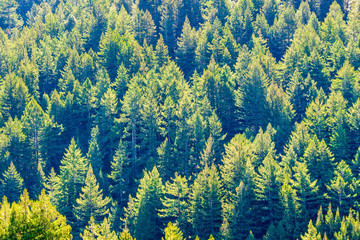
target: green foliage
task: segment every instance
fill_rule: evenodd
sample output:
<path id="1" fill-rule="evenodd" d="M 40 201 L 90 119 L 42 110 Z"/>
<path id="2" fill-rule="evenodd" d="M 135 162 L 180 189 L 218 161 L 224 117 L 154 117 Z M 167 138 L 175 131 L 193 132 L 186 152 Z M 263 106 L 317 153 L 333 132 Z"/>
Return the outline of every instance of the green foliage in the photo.
<path id="1" fill-rule="evenodd" d="M 95 176 L 92 169 L 91 164 L 89 166 L 85 181 L 85 186 L 81 188 L 80 196 L 76 200 L 76 204 L 74 208 L 75 215 L 77 219 L 76 225 L 78 226 L 78 229 L 83 229 L 86 225 L 92 216 L 96 224 L 103 220 L 103 218 L 107 216 L 109 212 L 107 206 L 111 200 L 107 197 L 103 198 L 102 190 L 99 190 L 99 185 L 96 180 Z"/>
<path id="2" fill-rule="evenodd" d="M 292 239 L 357 239 L 359 234 L 355 213 L 351 209 L 359 210 L 360 134 L 359 68 L 360 64 L 360 18 L 358 1 L 340 0 L 333 1 L 323 0 L 241 0 L 237 1 L 215 0 L 136 0 L 104 0 L 60 1 L 0 0 L 0 184 L 0 192 L 11 200 L 17 200 L 21 189 L 27 188 L 31 199 L 38 199 L 43 185 L 50 200 L 68 219 L 74 230 L 74 238 L 107 239 L 147 239 L 199 237 L 203 239 Z M 318 208 L 329 203 L 338 208 L 337 214 L 318 212 Z M 90 206 L 86 192 L 100 193 L 100 187 L 103 195 Z M 97 216 L 85 209 L 108 201 Z M 90 163 L 94 173 L 86 178 Z M 6 212 L 10 213 L 11 205 L 6 203 Z M 309 225 L 310 232 L 304 232 Z"/>
<path id="3" fill-rule="evenodd" d="M 194 182 L 190 196 L 190 207 L 189 209 L 190 213 L 189 219 L 193 227 L 193 233 L 203 238 L 207 238 L 211 235 L 217 236 L 219 232 L 221 225 L 221 199 L 222 195 L 221 190 L 222 184 L 217 170 L 215 164 L 210 167 L 206 165 L 202 172 L 200 172 Z"/>
<path id="4" fill-rule="evenodd" d="M 175 225 L 170 222 L 169 222 L 167 226 L 164 230 L 165 234 L 165 238 L 163 238 L 161 239 L 168 240 L 184 240 L 183 235 L 180 229 Z"/>
<path id="5" fill-rule="evenodd" d="M 129 200 L 124 221 L 125 224 L 129 229 L 131 233 L 132 231 L 137 239 L 158 239 L 161 237 L 161 233 L 158 227 L 160 223 L 160 217 L 157 215 L 162 206 L 161 199 L 163 195 L 163 188 L 160 176 L 156 167 L 155 166 L 151 172 L 144 172 L 144 177 L 140 180 L 140 185 L 136 194 L 136 198 Z"/>
<path id="6" fill-rule="evenodd" d="M 15 202 L 10 205 L 5 197 L 0 205 L 1 218 L 0 225 L 0 239 L 72 239 L 71 228 L 66 222 L 66 218 L 59 213 L 56 209 L 56 207 L 51 204 L 50 199 L 43 190 L 39 196 L 38 200 L 34 201 L 29 199 L 26 189 L 21 196 L 19 202 L 15 203 Z"/>
<path id="7" fill-rule="evenodd" d="M 69 220 L 74 222 L 76 219 L 74 213 L 74 207 L 76 204 L 76 200 L 79 196 L 82 187 L 85 180 L 87 168 L 87 158 L 83 157 L 81 151 L 77 146 L 73 138 L 61 162 L 60 171 L 60 193 L 58 206 L 60 212 L 64 214 Z"/>
<path id="8" fill-rule="evenodd" d="M 17 171 L 12 161 L 9 166 L 8 170 L 3 173 L 3 180 L 1 180 L 2 186 L 2 190 L 5 195 L 10 203 L 18 201 L 23 190 L 23 179 Z"/>
<path id="9" fill-rule="evenodd" d="M 187 218 L 188 214 L 189 202 L 189 191 L 188 182 L 186 177 L 182 177 L 175 172 L 175 177 L 171 179 L 171 182 L 169 181 L 165 183 L 164 194 L 164 198 L 161 199 L 163 207 L 164 208 L 160 209 L 159 216 L 165 220 L 163 221 L 169 221 L 173 222 L 181 229 L 188 234 L 189 228 Z M 170 230 L 172 227 L 170 225 Z"/>

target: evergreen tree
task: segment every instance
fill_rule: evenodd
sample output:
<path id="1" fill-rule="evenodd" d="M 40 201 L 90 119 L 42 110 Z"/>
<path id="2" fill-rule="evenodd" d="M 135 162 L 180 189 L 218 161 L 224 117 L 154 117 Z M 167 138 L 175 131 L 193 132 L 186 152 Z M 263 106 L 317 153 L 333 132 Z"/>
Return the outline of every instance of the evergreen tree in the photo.
<path id="1" fill-rule="evenodd" d="M 194 70 L 196 67 L 195 60 L 196 38 L 196 33 L 195 29 L 191 28 L 190 22 L 188 18 L 186 18 L 183 26 L 181 35 L 178 39 L 177 46 L 177 48 L 175 52 L 176 57 L 176 61 L 177 63 L 184 73 L 186 79 L 187 79 L 192 75 Z"/>
<path id="2" fill-rule="evenodd" d="M 236 2 L 234 7 L 230 8 L 230 13 L 227 19 L 227 23 L 229 24 L 229 28 L 230 28 L 236 42 L 242 45 L 248 43 L 251 39 L 251 38 L 253 31 L 252 20 L 253 22 L 254 10 L 255 12 L 253 1 L 247 0 L 243 0 Z"/>
<path id="3" fill-rule="evenodd" d="M 336 168 L 334 172 L 334 176 L 329 185 L 327 185 L 328 193 L 325 195 L 332 200 L 334 204 L 339 210 L 339 211 L 342 216 L 353 206 L 353 197 L 355 196 L 354 191 L 353 176 L 352 172 L 350 168 L 346 163 L 343 159 L 342 161 L 338 163 Z"/>
<path id="4" fill-rule="evenodd" d="M 190 212 L 189 219 L 193 227 L 193 233 L 201 238 L 206 238 L 211 235 L 218 236 L 221 226 L 222 221 L 221 212 L 221 186 L 222 184 L 220 179 L 215 165 L 212 165 L 211 168 L 205 166 L 204 170 L 198 174 L 194 182 L 190 196 L 190 206 L 189 210 Z"/>
<path id="5" fill-rule="evenodd" d="M 281 182 L 279 178 L 281 174 L 281 169 L 278 163 L 274 159 L 270 152 L 263 161 L 262 165 L 258 169 L 259 174 L 255 178 L 255 189 L 254 189 L 256 196 L 257 204 L 259 213 L 257 213 L 257 222 L 261 222 L 261 226 L 257 226 L 257 232 L 261 235 L 265 233 L 267 228 L 272 224 L 277 224 L 281 217 L 282 209 L 280 197 L 279 193 L 281 189 Z"/>
<path id="6" fill-rule="evenodd" d="M 268 80 L 259 62 L 256 60 L 248 66 L 248 74 L 244 78 L 241 85 L 236 93 L 236 103 L 240 110 L 238 115 L 241 126 L 241 129 L 246 130 L 244 129 L 248 128 L 253 132 L 257 132 L 260 127 L 265 128 L 269 114 L 268 113 L 268 105 L 266 99 L 266 89 L 268 85 Z"/>
<path id="7" fill-rule="evenodd" d="M 0 239 L 7 239 L 61 239 L 68 240 L 72 239 L 71 228 L 66 222 L 66 218 L 59 213 L 56 209 L 56 207 L 51 204 L 50 199 L 45 193 L 44 191 L 38 196 L 38 200 L 34 201 L 29 199 L 29 195 L 25 189 L 19 200 L 19 202 L 11 204 L 11 208 L 6 198 L 5 197 L 0 205 L 0 214 L 1 218 L 0 225 Z"/>
<path id="8" fill-rule="evenodd" d="M 129 230 L 134 232 L 136 239 L 160 239 L 161 235 L 160 229 L 158 227 L 160 223 L 160 218 L 158 215 L 158 213 L 161 208 L 161 197 L 163 196 L 163 192 L 161 179 L 157 170 L 155 166 L 151 172 L 144 172 L 144 176 L 141 180 L 136 196 L 135 200 L 129 200 L 128 206 L 126 210 L 125 219 L 125 223 Z M 131 223 L 135 223 L 133 227 Z"/>
<path id="9" fill-rule="evenodd" d="M 76 204 L 74 208 L 75 215 L 77 219 L 76 225 L 78 230 L 82 231 L 82 230 L 90 220 L 93 216 L 95 223 L 103 222 L 101 221 L 106 217 L 109 212 L 107 206 L 110 201 L 108 197 L 103 198 L 102 190 L 99 190 L 99 185 L 96 180 L 95 176 L 92 169 L 91 165 L 90 163 L 85 181 L 85 186 L 81 190 L 80 196 L 76 200 Z"/>
<path id="10" fill-rule="evenodd" d="M 307 165 L 312 181 L 318 180 L 319 192 L 322 194 L 326 192 L 326 185 L 328 185 L 333 176 L 334 166 L 333 160 L 333 156 L 326 144 L 324 140 L 319 141 L 315 135 L 309 144 L 309 145 L 306 149 L 303 158 Z"/>
<path id="11" fill-rule="evenodd" d="M 223 181 L 224 186 L 228 193 L 232 192 L 234 194 L 236 189 L 239 185 L 241 181 L 245 182 L 244 185 L 246 186 L 252 181 L 251 177 L 251 169 L 248 167 L 252 165 L 254 154 L 253 148 L 251 142 L 246 138 L 245 134 L 237 134 L 225 147 L 225 153 L 222 160 L 222 166 L 220 166 L 221 174 Z"/>
<path id="12" fill-rule="evenodd" d="M 54 168 L 51 168 L 51 171 L 44 184 L 43 183 L 46 192 L 49 197 L 52 204 L 56 206 L 59 206 L 59 201 L 60 187 L 61 185 L 59 176 L 58 176 L 54 170 Z"/>
<path id="13" fill-rule="evenodd" d="M 74 214 L 74 207 L 76 204 L 76 199 L 78 198 L 86 176 L 87 163 L 87 159 L 83 156 L 81 150 L 77 146 L 74 139 L 72 139 L 70 144 L 64 155 L 63 159 L 61 160 L 60 173 L 60 190 L 59 203 L 58 207 L 60 212 L 64 214 L 71 223 L 76 221 Z"/>
<path id="14" fill-rule="evenodd" d="M 243 179 L 247 181 L 245 184 L 242 180 L 236 190 L 235 194 L 230 193 L 230 198 L 228 201 L 224 201 L 222 209 L 223 210 L 224 221 L 222 227 L 222 234 L 225 239 L 239 239 L 237 238 L 245 239 L 249 234 L 251 227 L 255 224 L 252 220 L 254 219 L 253 215 L 254 211 L 251 206 L 254 201 L 253 179 Z"/>
<path id="15" fill-rule="evenodd" d="M 165 234 L 165 238 L 162 238 L 162 240 L 183 240 L 183 234 L 180 229 L 180 228 L 170 222 L 169 222 L 167 226 L 164 230 Z"/>
<path id="16" fill-rule="evenodd" d="M 189 199 L 189 190 L 188 183 L 186 177 L 183 177 L 175 173 L 175 177 L 171 179 L 171 181 L 166 182 L 164 190 L 164 198 L 161 199 L 163 207 L 160 211 L 159 215 L 164 219 L 164 221 L 172 222 L 182 230 L 186 233 L 188 233 L 190 229 L 189 230 L 187 215 L 188 217 Z"/>
<path id="17" fill-rule="evenodd" d="M 97 178 L 99 178 L 99 172 L 101 171 L 102 167 L 102 154 L 99 147 L 97 137 L 98 139 L 99 134 L 99 130 L 98 126 L 96 126 L 92 129 L 91 134 L 91 139 L 89 145 L 88 153 L 87 154 L 87 158 L 89 162 L 93 167 L 94 169 L 94 173 Z"/>
<path id="18" fill-rule="evenodd" d="M 318 195 L 318 190 L 319 188 L 317 184 L 317 180 L 312 181 L 307 167 L 305 163 L 297 161 L 293 169 L 294 174 L 293 175 L 292 185 L 296 192 L 297 197 L 299 205 L 299 219 L 298 217 L 299 225 L 299 230 L 306 226 L 309 220 L 315 218 L 320 199 Z"/>
<path id="19" fill-rule="evenodd" d="M 113 240 L 118 240 L 118 237 L 114 231 L 111 231 L 110 227 L 110 223 L 108 222 L 107 218 L 104 218 L 104 221 L 100 224 L 96 224 L 94 218 L 95 217 L 91 217 L 89 222 L 84 231 L 84 233 L 80 234 L 81 238 L 84 240 L 100 239 Z"/>
<path id="20" fill-rule="evenodd" d="M 121 140 L 120 139 L 119 145 L 116 151 L 111 163 L 111 167 L 112 171 L 108 177 L 110 181 L 110 185 L 109 189 L 112 196 L 114 200 L 119 201 L 117 202 L 124 207 L 127 196 L 131 193 L 133 193 L 133 189 L 135 189 L 134 179 L 130 178 L 131 174 L 130 169 L 130 162 L 127 156 L 125 148 Z"/>
<path id="21" fill-rule="evenodd" d="M 11 161 L 9 168 L 3 174 L 3 180 L 1 180 L 3 193 L 7 198 L 10 203 L 18 201 L 23 190 L 23 179 L 17 171 L 13 163 Z"/>
<path id="22" fill-rule="evenodd" d="M 17 76 L 13 73 L 9 73 L 11 74 L 6 75 L 5 80 L 1 82 L 0 87 L 0 107 L 1 105 L 0 111 L 4 120 L 7 121 L 9 117 L 15 118 L 16 115 L 19 119 L 20 118 L 24 110 L 29 99 L 28 90 L 27 86 L 25 84 L 22 79 Z"/>

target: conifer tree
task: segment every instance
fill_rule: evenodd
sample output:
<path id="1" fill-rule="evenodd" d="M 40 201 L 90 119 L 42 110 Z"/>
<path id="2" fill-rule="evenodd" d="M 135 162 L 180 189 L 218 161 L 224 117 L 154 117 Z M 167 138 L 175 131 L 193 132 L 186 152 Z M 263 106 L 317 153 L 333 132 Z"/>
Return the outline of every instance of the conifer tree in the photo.
<path id="1" fill-rule="evenodd" d="M 353 199 L 355 195 L 354 190 L 353 176 L 352 172 L 350 168 L 343 159 L 342 161 L 338 163 L 336 168 L 334 172 L 334 176 L 329 185 L 326 186 L 328 190 L 326 197 L 331 199 L 334 204 L 333 205 L 337 207 L 339 211 L 342 216 L 347 213 L 349 209 L 353 204 Z"/>
<path id="2" fill-rule="evenodd" d="M 254 158 L 252 145 L 250 141 L 246 138 L 245 134 L 238 134 L 232 139 L 231 139 L 230 143 L 225 146 L 225 153 L 222 160 L 222 164 L 220 168 L 222 178 L 225 189 L 229 192 L 235 193 L 235 189 L 240 185 L 240 181 L 246 182 L 244 184 L 245 186 L 249 185 L 247 181 L 252 181 L 251 177 L 251 169 L 248 167 L 251 166 Z"/>
<path id="3" fill-rule="evenodd" d="M 280 179 L 281 173 L 281 169 L 278 163 L 274 159 L 270 152 L 264 159 L 262 164 L 258 170 L 258 174 L 255 178 L 255 188 L 256 200 L 258 208 L 257 209 L 259 212 L 257 216 L 257 222 L 261 222 L 261 225 L 257 226 L 257 229 L 253 229 L 255 230 L 260 234 L 265 234 L 267 228 L 272 224 L 276 225 L 281 218 L 282 209 L 280 197 L 281 183 Z"/>
<path id="4" fill-rule="evenodd" d="M 163 66 L 165 64 L 169 61 L 169 57 L 168 48 L 165 44 L 162 35 L 160 35 L 160 37 L 157 42 L 155 49 L 155 59 L 157 63 L 159 66 Z"/>
<path id="5" fill-rule="evenodd" d="M 132 81 L 127 92 L 126 93 L 122 102 L 122 106 L 120 118 L 120 123 L 124 124 L 124 128 L 123 141 L 128 153 L 131 160 L 131 178 L 138 177 L 137 175 L 139 172 L 139 158 L 138 154 L 139 142 L 138 136 L 140 132 L 141 116 L 140 109 L 142 91 L 138 83 L 140 80 L 136 77 Z"/>
<path id="6" fill-rule="evenodd" d="M 318 190 L 319 188 L 317 184 L 317 180 L 312 181 L 307 167 L 305 163 L 297 161 L 293 169 L 294 174 L 293 175 L 292 185 L 296 192 L 299 205 L 299 229 L 301 229 L 307 225 L 309 220 L 315 218 L 320 199 L 318 195 Z"/>
<path id="7" fill-rule="evenodd" d="M 175 173 L 175 177 L 171 179 L 171 182 L 169 181 L 165 183 L 164 194 L 164 198 L 161 199 L 163 207 L 160 209 L 159 214 L 164 220 L 165 222 L 168 221 L 174 222 L 174 224 L 187 234 L 189 230 L 187 215 L 188 217 L 189 199 L 189 190 L 188 183 L 186 177 L 183 177 Z"/>
<path id="8" fill-rule="evenodd" d="M 70 144 L 66 151 L 62 160 L 61 159 L 60 174 L 60 190 L 59 203 L 58 207 L 60 212 L 66 216 L 68 220 L 73 222 L 77 220 L 74 215 L 74 207 L 76 204 L 76 200 L 79 196 L 82 187 L 85 180 L 87 167 L 88 163 L 86 158 L 82 154 L 81 150 L 77 146 L 74 139 L 72 139 Z"/>
<path id="9" fill-rule="evenodd" d="M 194 70 L 196 66 L 195 61 L 196 38 L 196 30 L 192 28 L 191 27 L 189 19 L 186 17 L 182 30 L 181 36 L 178 39 L 177 44 L 177 48 L 175 52 L 176 57 L 176 61 L 177 63 L 184 73 L 186 79 L 187 79 L 191 76 L 192 76 Z"/>
<path id="10" fill-rule="evenodd" d="M 312 181 L 318 180 L 319 192 L 322 194 L 326 192 L 326 185 L 328 185 L 333 176 L 334 167 L 333 158 L 333 154 L 331 153 L 324 140 L 320 141 L 314 136 L 305 151 L 303 158 L 307 165 Z"/>
<path id="11" fill-rule="evenodd" d="M 3 193 L 7 198 L 10 203 L 14 202 L 15 201 L 17 202 L 20 198 L 20 196 L 23 190 L 23 179 L 17 171 L 13 163 L 14 162 L 11 162 L 9 168 L 2 174 L 3 176 L 3 180 L 1 180 Z"/>
<path id="12" fill-rule="evenodd" d="M 125 211 L 125 225 L 129 228 L 130 232 L 134 232 L 136 239 L 160 239 L 161 235 L 160 229 L 158 227 L 160 223 L 160 218 L 158 215 L 158 213 L 161 208 L 161 199 L 163 195 L 163 188 L 160 176 L 156 167 L 155 166 L 151 172 L 144 172 L 144 177 L 140 181 L 140 185 L 136 194 L 136 198 L 133 199 L 129 198 L 128 206 Z"/>
<path id="13" fill-rule="evenodd" d="M 131 171 L 130 160 L 127 155 L 125 147 L 120 139 L 118 147 L 111 163 L 111 172 L 108 176 L 110 181 L 110 185 L 109 189 L 112 196 L 114 200 L 118 201 L 121 206 L 124 206 L 127 196 L 131 193 L 133 193 L 133 189 L 135 189 L 134 179 L 131 178 Z"/>
<path id="14" fill-rule="evenodd" d="M 255 224 L 252 220 L 254 219 L 253 215 L 254 211 L 251 206 L 253 204 L 255 195 L 253 190 L 254 184 L 253 179 L 244 179 L 245 182 L 241 181 L 239 185 L 236 189 L 235 194 L 229 193 L 230 197 L 228 201 L 224 201 L 222 209 L 223 211 L 224 221 L 222 227 L 222 234 L 225 239 L 239 239 L 237 238 L 245 239 L 249 234 L 251 227 Z"/>
<path id="15" fill-rule="evenodd" d="M 177 224 L 172 224 L 170 221 L 167 226 L 164 230 L 165 234 L 165 238 L 162 238 L 162 240 L 183 240 L 183 234 L 180 228 L 175 225 Z"/>
<path id="16" fill-rule="evenodd" d="M 93 167 L 95 176 L 97 176 L 98 179 L 99 177 L 99 172 L 101 171 L 102 167 L 102 162 L 103 156 L 101 152 L 98 144 L 99 130 L 98 126 L 96 126 L 92 129 L 91 134 L 91 138 L 89 143 L 89 147 L 87 155 L 87 158 L 89 162 Z"/>
<path id="17" fill-rule="evenodd" d="M 91 217 L 90 220 L 83 233 L 80 235 L 83 240 L 103 239 L 106 240 L 118 240 L 118 236 L 116 235 L 115 231 L 111 231 L 110 227 L 110 223 L 108 222 L 107 218 L 104 218 L 104 221 L 100 224 L 96 224 L 95 221 L 94 217 Z"/>
<path id="18" fill-rule="evenodd" d="M 201 238 L 206 238 L 213 234 L 214 236 L 218 236 L 221 226 L 222 221 L 221 212 L 221 196 L 222 198 L 221 189 L 221 181 L 215 165 L 212 165 L 211 168 L 207 166 L 198 175 L 194 182 L 190 196 L 190 205 L 189 212 L 190 210 L 189 220 L 193 227 L 193 233 Z"/>
<path id="19" fill-rule="evenodd" d="M 264 129 L 267 124 L 268 110 L 268 105 L 266 99 L 266 91 L 268 84 L 268 80 L 258 60 L 254 60 L 248 67 L 248 72 L 244 79 L 242 80 L 243 82 L 239 89 L 236 93 L 236 103 L 239 108 L 238 118 L 241 125 L 241 129 L 246 130 L 244 129 L 248 128 L 253 132 L 257 132 L 260 127 Z"/>
<path id="20" fill-rule="evenodd" d="M 50 199 L 51 203 L 56 206 L 59 206 L 59 201 L 60 187 L 61 185 L 59 176 L 56 173 L 54 169 L 55 168 L 51 168 L 49 175 L 43 185 L 44 185 L 45 190 Z"/>
<path id="21" fill-rule="evenodd" d="M 61 239 L 68 240 L 72 239 L 71 228 L 66 222 L 66 218 L 57 211 L 55 206 L 52 205 L 49 198 L 44 191 L 38 196 L 38 200 L 34 201 L 29 199 L 29 198 L 26 188 L 20 198 L 20 201 L 10 206 L 5 197 L 0 205 L 0 238 L 3 239 L 48 239 Z"/>
<path id="22" fill-rule="evenodd" d="M 94 174 L 90 163 L 85 181 L 85 186 L 81 190 L 80 196 L 76 200 L 76 204 L 74 208 L 75 215 L 77 219 L 76 225 L 78 230 L 82 231 L 82 230 L 90 220 L 92 216 L 94 219 L 95 223 L 99 223 L 103 221 L 104 217 L 108 215 L 109 211 L 107 206 L 111 200 L 107 197 L 103 198 L 102 190 L 99 190 L 99 185 Z"/>

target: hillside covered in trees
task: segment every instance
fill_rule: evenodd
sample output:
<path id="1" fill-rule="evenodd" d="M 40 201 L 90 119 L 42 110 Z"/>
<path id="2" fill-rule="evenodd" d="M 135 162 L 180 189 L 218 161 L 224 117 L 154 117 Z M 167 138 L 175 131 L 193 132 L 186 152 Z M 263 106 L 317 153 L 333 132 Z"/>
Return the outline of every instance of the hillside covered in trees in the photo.
<path id="1" fill-rule="evenodd" d="M 153 240 L 212 239 L 237 240 L 248 239 L 285 240 L 360 239 L 360 2 L 349 0 L 121 0 L 0 0 L 0 198 L 0 239 L 48 239 L 70 239 Z"/>

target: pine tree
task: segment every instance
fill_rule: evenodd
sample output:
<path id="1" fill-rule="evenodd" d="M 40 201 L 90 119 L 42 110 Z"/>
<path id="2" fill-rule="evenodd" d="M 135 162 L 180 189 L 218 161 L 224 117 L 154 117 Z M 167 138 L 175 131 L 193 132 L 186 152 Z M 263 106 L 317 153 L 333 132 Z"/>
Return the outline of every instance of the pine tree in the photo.
<path id="1" fill-rule="evenodd" d="M 158 123 L 160 119 L 160 111 L 158 101 L 150 89 L 149 91 L 145 91 L 140 100 L 141 107 L 140 111 L 141 125 L 140 130 L 138 135 L 139 141 L 139 153 L 138 157 L 141 163 L 141 167 L 145 166 L 147 169 L 151 169 L 155 166 L 157 157 L 157 149 L 160 144 L 159 140 L 160 139 L 160 129 Z"/>
<path id="2" fill-rule="evenodd" d="M 193 72 L 196 67 L 195 59 L 196 39 L 196 30 L 192 28 L 191 27 L 189 19 L 186 17 L 182 30 L 181 36 L 178 39 L 176 52 L 175 50 L 176 60 L 177 63 L 184 73 L 186 79 L 188 79 L 191 75 L 192 77 Z"/>
<path id="3" fill-rule="evenodd" d="M 14 162 L 11 162 L 9 168 L 3 174 L 3 180 L 1 180 L 4 195 L 5 195 L 10 203 L 18 201 L 23 190 L 23 179 L 17 171 L 13 163 Z"/>
<path id="4" fill-rule="evenodd" d="M 245 134 L 238 134 L 232 139 L 231 139 L 230 143 L 225 146 L 225 153 L 222 160 L 222 164 L 220 168 L 224 186 L 227 192 L 231 192 L 234 194 L 236 189 L 239 185 L 242 180 L 246 186 L 248 185 L 248 181 L 252 182 L 251 175 L 251 170 L 248 166 L 252 166 L 254 155 L 252 145 L 250 141 L 246 138 Z"/>
<path id="5" fill-rule="evenodd" d="M 266 99 L 266 89 L 268 85 L 268 80 L 259 62 L 256 60 L 248 66 L 248 73 L 242 81 L 243 82 L 239 89 L 236 93 L 236 103 L 239 108 L 239 112 L 238 115 L 242 130 L 249 128 L 253 132 L 257 132 L 260 127 L 265 128 L 269 114 L 268 111 L 268 105 Z"/>
<path id="6" fill-rule="evenodd" d="M 319 192 L 322 194 L 326 192 L 326 185 L 328 185 L 333 176 L 334 166 L 334 162 L 333 164 L 334 159 L 332 154 L 328 148 L 324 140 L 319 141 L 315 135 L 309 144 L 309 145 L 306 149 L 304 154 L 304 158 L 303 158 L 307 165 L 312 181 L 318 180 Z"/>
<path id="7" fill-rule="evenodd" d="M 109 211 L 107 206 L 111 200 L 107 197 L 103 198 L 102 190 L 99 190 L 99 185 L 94 174 L 90 163 L 85 181 L 85 186 L 81 190 L 80 196 L 76 200 L 76 204 L 74 208 L 75 215 L 77 219 L 76 225 L 78 230 L 82 231 L 82 230 L 90 220 L 91 217 L 93 217 L 96 224 L 97 223 L 102 222 L 104 218 L 108 215 Z"/>
<path id="8" fill-rule="evenodd" d="M 170 221 L 167 226 L 164 230 L 165 234 L 165 238 L 162 238 L 162 240 L 183 240 L 183 234 L 180 229 L 180 228 L 175 225 L 177 224 L 172 224 Z"/>
<path id="9" fill-rule="evenodd" d="M 125 217 L 124 221 L 126 226 L 129 228 L 130 232 L 134 231 L 135 237 L 138 239 L 160 239 L 161 235 L 160 229 L 158 227 L 160 223 L 160 218 L 158 215 L 158 213 L 161 208 L 161 199 L 163 195 L 163 188 L 160 176 L 156 167 L 150 172 L 144 172 L 144 177 L 140 181 L 140 185 L 136 194 L 136 198 L 129 200 L 128 205 L 125 211 Z"/>
<path id="10" fill-rule="evenodd" d="M 72 139 L 70 144 L 66 151 L 65 155 L 61 161 L 60 172 L 60 187 L 59 206 L 59 211 L 66 216 L 69 221 L 75 222 L 76 220 L 73 210 L 74 210 L 74 205 L 76 205 L 76 200 L 79 196 L 82 187 L 85 180 L 87 167 L 87 160 L 82 154 L 81 150 L 77 146 L 74 139 Z"/>
<path id="11" fill-rule="evenodd" d="M 111 163 L 111 167 L 112 171 L 108 177 L 110 181 L 110 186 L 109 190 L 114 200 L 118 201 L 121 206 L 124 206 L 127 196 L 131 193 L 133 193 L 133 189 L 135 189 L 135 184 L 134 179 L 131 178 L 130 165 L 130 160 L 127 155 L 125 148 L 121 140 L 120 141 L 118 147 Z"/>
<path id="12" fill-rule="evenodd" d="M 93 167 L 95 176 L 97 176 L 98 179 L 99 177 L 99 172 L 101 171 L 102 167 L 102 162 L 103 156 L 101 152 L 98 144 L 99 130 L 98 126 L 96 126 L 92 129 L 91 134 L 91 138 L 89 143 L 89 147 L 87 155 L 87 158 L 89 162 Z"/>
<path id="13" fill-rule="evenodd" d="M 189 212 L 190 210 L 189 220 L 193 227 L 193 233 L 201 238 L 206 238 L 211 235 L 218 236 L 221 226 L 222 221 L 221 212 L 221 181 L 215 165 L 212 165 L 211 168 L 205 166 L 204 170 L 198 174 L 194 182 L 190 196 L 190 205 Z"/>
<path id="14" fill-rule="evenodd" d="M 68 240 L 72 239 L 71 228 L 66 222 L 66 218 L 59 213 L 56 209 L 56 207 L 51 204 L 50 199 L 45 193 L 44 191 L 38 196 L 38 200 L 34 201 L 29 199 L 29 195 L 25 189 L 18 202 L 12 204 L 10 209 L 10 205 L 5 198 L 0 205 L 0 213 L 1 217 L 0 226 L 0 239 L 20 239 L 18 238 L 26 239 L 61 239 Z"/>
<path id="15" fill-rule="evenodd" d="M 339 210 L 339 211 L 342 216 L 349 211 L 349 208 L 354 205 L 353 200 L 354 196 L 356 196 L 354 190 L 353 176 L 352 172 L 350 168 L 343 159 L 342 161 L 338 163 L 336 168 L 334 172 L 334 176 L 329 185 L 326 186 L 328 190 L 326 197 L 331 199 L 334 204 Z"/>
<path id="16" fill-rule="evenodd" d="M 5 30 L 6 30 L 7 34 L 11 35 L 13 28 L 15 28 L 20 27 L 23 23 L 23 19 L 18 15 L 16 10 L 18 9 L 19 5 L 18 1 L 12 0 L 10 1 L 1 1 L 0 4 L 0 27 Z"/>
<path id="17" fill-rule="evenodd" d="M 52 204 L 56 206 L 59 206 L 59 201 L 60 187 L 61 185 L 59 176 L 56 173 L 54 169 L 55 168 L 51 168 L 51 171 L 46 179 L 45 183 L 43 184 L 46 192 L 49 197 Z"/>
<path id="18" fill-rule="evenodd" d="M 289 101 L 290 101 L 295 111 L 296 115 L 294 119 L 298 122 L 305 116 L 305 113 L 308 106 L 315 98 L 316 94 L 316 86 L 314 81 L 310 79 L 310 74 L 307 78 L 303 79 L 297 68 L 293 74 L 288 84 L 287 93 L 289 97 Z"/>
<path id="19" fill-rule="evenodd" d="M 89 222 L 84 231 L 84 233 L 80 234 L 81 238 L 84 240 L 102 239 L 107 240 L 118 240 L 118 236 L 116 235 L 115 231 L 111 231 L 110 226 L 110 224 L 106 217 L 104 220 L 101 224 L 96 224 L 95 221 L 94 217 L 91 217 Z"/>
<path id="20" fill-rule="evenodd" d="M 222 207 L 223 211 L 224 220 L 222 228 L 222 234 L 225 239 L 239 239 L 237 238 L 245 239 L 249 234 L 249 232 L 254 223 L 253 221 L 252 223 L 254 210 L 251 206 L 254 201 L 253 179 L 244 179 L 245 183 L 242 180 L 236 190 L 235 194 L 229 194 L 230 196 L 229 200 L 224 202 Z"/>
<path id="21" fill-rule="evenodd" d="M 137 81 L 141 81 L 136 77 L 132 81 L 127 92 L 126 93 L 122 102 L 122 106 L 120 118 L 120 122 L 124 124 L 123 141 L 128 153 L 131 160 L 131 175 L 130 179 L 138 177 L 137 175 L 139 172 L 139 158 L 138 154 L 139 142 L 138 136 L 140 131 L 141 116 L 140 109 L 142 91 Z"/>
<path id="22" fill-rule="evenodd" d="M 311 219 L 308 226 L 308 232 L 303 235 L 305 236 L 301 236 L 301 239 L 304 240 L 321 240 L 321 237 L 320 233 L 318 233 L 317 229 L 313 226 L 312 221 Z"/>
<path id="23" fill-rule="evenodd" d="M 270 152 L 264 159 L 262 164 L 258 170 L 258 174 L 255 178 L 255 189 L 254 189 L 256 196 L 257 211 L 259 211 L 257 218 L 257 222 L 261 222 L 261 226 L 257 226 L 257 230 L 258 234 L 265 234 L 267 228 L 272 224 L 277 224 L 281 217 L 282 209 L 280 197 L 281 183 L 280 179 L 281 173 L 281 169 L 278 163 L 274 159 Z"/>
<path id="24" fill-rule="evenodd" d="M 252 20 L 253 22 L 254 10 L 255 12 L 253 1 L 245 0 L 241 0 L 236 3 L 234 7 L 230 8 L 230 13 L 227 19 L 227 23 L 229 24 L 229 28 L 230 28 L 236 42 L 242 45 L 248 43 L 251 39 L 251 38 L 253 31 Z"/>
<path id="25" fill-rule="evenodd" d="M 267 100 L 269 106 L 271 123 L 274 127 L 276 131 L 275 140 L 277 148 L 280 149 L 285 145 L 287 138 L 290 134 L 292 130 L 292 121 L 294 117 L 294 112 L 293 107 L 288 96 L 281 87 L 275 84 L 272 84 L 268 87 Z"/>
<path id="26" fill-rule="evenodd" d="M 161 199 L 163 206 L 159 213 L 160 217 L 164 219 L 164 221 L 171 221 L 183 231 L 188 234 L 189 228 L 187 218 L 188 214 L 189 202 L 189 190 L 188 183 L 186 177 L 183 177 L 175 173 L 175 177 L 171 179 L 171 182 L 169 181 L 165 183 L 164 194 L 164 198 Z"/>
<path id="27" fill-rule="evenodd" d="M 15 118 L 16 115 L 19 119 L 20 118 L 24 110 L 29 99 L 28 89 L 22 79 L 15 75 L 15 73 L 11 73 L 6 75 L 5 79 L 1 82 L 0 87 L 0 107 L 1 105 L 0 111 L 4 120 L 7 121 L 10 117 Z"/>
<path id="28" fill-rule="evenodd" d="M 299 206 L 299 219 L 298 217 L 299 225 L 299 229 L 301 229 L 307 225 L 309 220 L 315 218 L 320 199 L 318 195 L 318 190 L 319 188 L 317 184 L 317 180 L 312 181 L 307 167 L 305 163 L 297 161 L 293 169 L 294 174 L 293 175 L 292 185 L 296 192 L 298 200 Z"/>
<path id="29" fill-rule="evenodd" d="M 162 35 L 160 35 L 160 37 L 157 42 L 155 49 L 155 59 L 157 63 L 160 67 L 167 63 L 169 61 L 169 57 L 168 48 L 165 44 Z"/>

